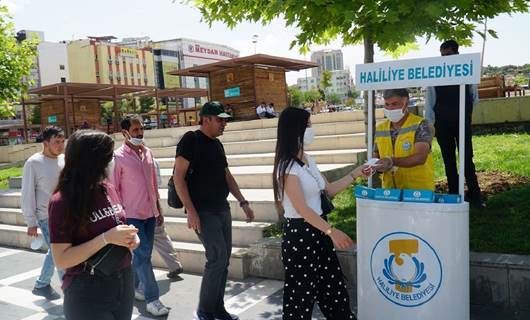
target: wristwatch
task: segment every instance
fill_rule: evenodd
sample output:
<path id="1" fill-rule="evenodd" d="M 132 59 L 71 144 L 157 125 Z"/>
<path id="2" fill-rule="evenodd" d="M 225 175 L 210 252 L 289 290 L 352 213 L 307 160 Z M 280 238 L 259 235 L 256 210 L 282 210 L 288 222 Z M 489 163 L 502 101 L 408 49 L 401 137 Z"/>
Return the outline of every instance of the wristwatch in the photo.
<path id="1" fill-rule="evenodd" d="M 249 204 L 250 203 L 246 200 L 241 201 L 239 203 L 239 205 L 242 209 L 244 206 L 248 206 Z"/>

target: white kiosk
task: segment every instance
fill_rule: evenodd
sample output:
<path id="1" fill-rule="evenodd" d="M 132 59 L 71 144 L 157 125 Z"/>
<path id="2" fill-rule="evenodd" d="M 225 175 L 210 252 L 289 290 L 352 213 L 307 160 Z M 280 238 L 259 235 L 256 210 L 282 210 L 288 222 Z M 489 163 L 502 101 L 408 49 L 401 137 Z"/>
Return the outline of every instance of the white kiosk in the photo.
<path id="1" fill-rule="evenodd" d="M 367 199 L 357 199 L 357 280 L 358 320 L 381 320 L 394 319 L 421 320 L 468 320 L 470 316 L 469 302 L 469 205 L 465 202 L 453 204 L 382 201 Z M 479 84 L 480 78 L 480 53 L 356 65 L 356 84 L 358 89 L 369 91 L 368 159 L 372 156 L 373 143 L 372 90 L 431 86 L 460 85 L 460 112 L 459 145 L 464 147 L 465 84 Z M 460 196 L 464 200 L 464 174 L 459 174 Z M 459 152 L 459 172 L 464 173 L 464 152 Z"/>

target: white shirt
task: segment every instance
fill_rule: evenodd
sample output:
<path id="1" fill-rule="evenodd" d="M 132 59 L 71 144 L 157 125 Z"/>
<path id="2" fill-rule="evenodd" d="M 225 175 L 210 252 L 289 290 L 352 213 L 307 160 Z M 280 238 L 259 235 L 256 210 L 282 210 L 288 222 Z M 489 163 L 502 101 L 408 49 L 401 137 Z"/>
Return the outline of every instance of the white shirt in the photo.
<path id="1" fill-rule="evenodd" d="M 262 105 L 258 105 L 256 108 L 256 113 L 259 114 L 264 113 L 266 111 L 264 107 Z"/>
<path id="2" fill-rule="evenodd" d="M 268 113 L 272 113 L 270 114 L 274 113 L 274 110 L 272 106 L 268 105 L 266 107 L 266 112 Z"/>
<path id="3" fill-rule="evenodd" d="M 304 154 L 304 155 L 309 165 L 302 166 L 296 162 L 292 164 L 291 168 L 286 171 L 286 175 L 290 175 L 297 176 L 303 192 L 305 202 L 313 211 L 319 215 L 322 215 L 320 192 L 325 188 L 325 182 L 315 162 L 308 154 Z M 302 218 L 294 208 L 286 192 L 283 195 L 282 205 L 284 209 L 284 214 L 285 218 Z"/>
<path id="4" fill-rule="evenodd" d="M 48 219 L 48 204 L 51 196 L 57 185 L 60 173 L 64 166 L 64 154 L 60 154 L 56 159 L 47 157 L 41 153 L 36 153 L 29 158 L 24 165 L 22 181 L 21 202 L 22 211 L 28 227 L 32 227 L 37 226 L 36 220 L 44 220 Z"/>

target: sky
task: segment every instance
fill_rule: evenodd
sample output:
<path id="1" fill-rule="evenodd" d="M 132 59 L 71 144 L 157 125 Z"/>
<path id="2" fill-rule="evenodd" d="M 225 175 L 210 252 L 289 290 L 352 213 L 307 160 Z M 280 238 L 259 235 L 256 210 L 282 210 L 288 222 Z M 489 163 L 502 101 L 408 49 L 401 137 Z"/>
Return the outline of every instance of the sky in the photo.
<path id="1" fill-rule="evenodd" d="M 240 56 L 254 55 L 253 35 L 259 35 L 256 49 L 257 53 L 262 53 L 309 60 L 309 55 L 303 56 L 297 48 L 289 49 L 290 44 L 299 30 L 293 27 L 286 27 L 283 19 L 279 18 L 267 25 L 243 23 L 233 29 L 229 29 L 221 23 L 214 23 L 211 27 L 201 20 L 201 13 L 195 8 L 178 0 L 93 0 L 87 1 L 73 0 L 0 0 L 0 4 L 8 5 L 17 31 L 22 29 L 44 31 L 46 41 L 55 41 L 80 39 L 92 36 L 112 35 L 118 38 L 148 36 L 155 41 L 183 37 L 228 45 L 240 51 Z M 512 15 L 502 15 L 488 22 L 488 27 L 497 31 L 499 39 L 487 38 L 483 65 L 500 66 L 510 64 L 519 65 L 530 63 L 530 44 L 528 32 L 530 28 L 530 13 Z M 361 45 L 343 47 L 339 39 L 325 46 L 312 46 L 310 50 L 328 49 L 343 49 L 345 67 L 349 67 L 353 77 L 355 65 L 363 62 L 363 49 Z M 410 52 L 398 59 L 405 59 L 438 56 L 439 41 L 433 39 L 427 43 L 425 39 L 418 38 L 419 50 Z M 478 35 L 474 38 L 472 47 L 462 47 L 459 52 L 464 53 L 480 52 L 482 48 L 482 39 Z M 297 77 L 305 77 L 305 71 L 287 73 L 288 84 L 295 84 Z M 376 49 L 374 60 L 379 62 L 393 59 Z"/>

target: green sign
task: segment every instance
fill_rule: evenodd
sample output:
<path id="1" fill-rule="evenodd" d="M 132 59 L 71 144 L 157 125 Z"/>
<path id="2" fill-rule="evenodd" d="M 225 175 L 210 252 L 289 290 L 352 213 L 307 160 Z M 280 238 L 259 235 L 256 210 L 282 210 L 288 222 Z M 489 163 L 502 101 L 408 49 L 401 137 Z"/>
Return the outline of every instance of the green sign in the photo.
<path id="1" fill-rule="evenodd" d="M 240 87 L 231 87 L 233 88 L 228 88 L 224 90 L 224 97 L 226 98 L 235 97 L 239 97 L 240 95 Z"/>
<path id="2" fill-rule="evenodd" d="M 57 116 L 55 115 L 50 115 L 52 116 L 48 116 L 48 122 L 51 123 L 56 123 L 57 121 Z"/>

